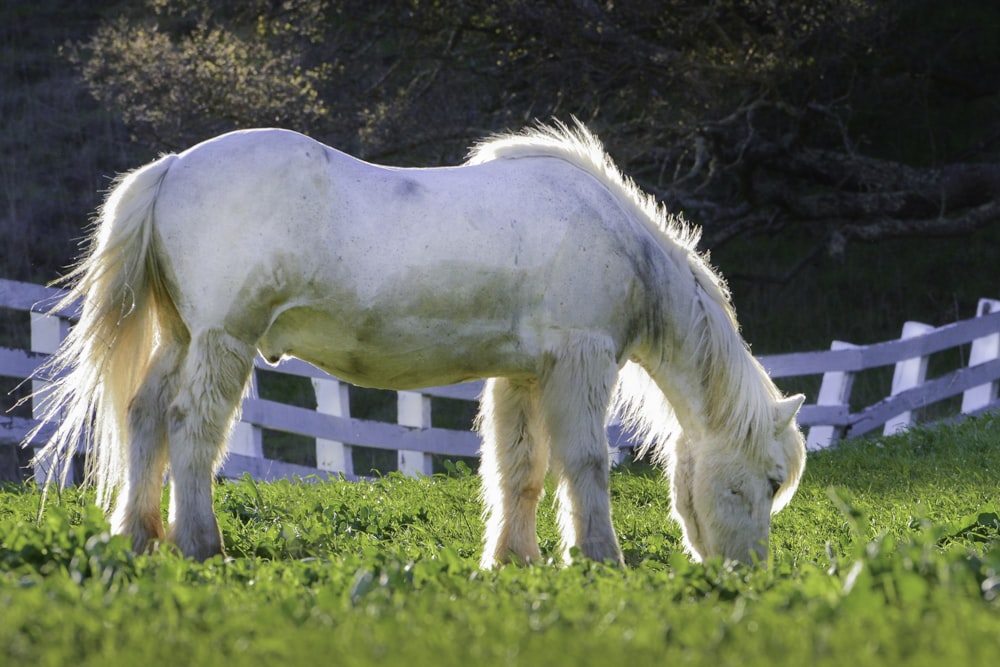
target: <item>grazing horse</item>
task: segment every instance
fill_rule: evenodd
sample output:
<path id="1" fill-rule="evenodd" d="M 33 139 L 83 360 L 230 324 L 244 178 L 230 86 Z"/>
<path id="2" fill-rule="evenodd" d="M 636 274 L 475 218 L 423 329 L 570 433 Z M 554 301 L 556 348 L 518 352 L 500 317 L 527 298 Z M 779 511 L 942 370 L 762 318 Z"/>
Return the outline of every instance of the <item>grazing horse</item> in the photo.
<path id="1" fill-rule="evenodd" d="M 613 410 L 640 433 L 646 449 L 667 466 L 675 516 L 691 557 L 749 561 L 766 556 L 771 516 L 794 495 L 806 456 L 795 418 L 803 397 L 783 397 L 741 339 L 726 284 L 695 249 L 699 232 L 666 212 L 622 174 L 585 126 L 556 124 L 490 139 L 474 147 L 465 166 L 406 170 L 366 163 L 292 131 L 268 129 L 231 132 L 145 165 L 119 179 L 104 204 L 81 262 L 65 277 L 72 289 L 56 309 L 82 303 L 79 321 L 49 364 L 55 380 L 43 403 L 43 422 L 58 424 L 40 457 L 64 457 L 82 442 L 88 448 L 88 474 L 116 532 L 130 536 L 137 552 L 167 538 L 187 556 L 202 560 L 222 552 L 223 544 L 212 503 L 212 487 L 258 353 L 271 363 L 294 356 L 355 384 L 405 390 L 487 377 L 479 417 L 486 527 L 482 566 L 540 560 L 535 518 L 547 470 L 554 476 L 565 560 L 575 547 L 583 557 L 623 563 L 609 508 L 606 418 Z M 161 487 L 169 468 L 169 529 L 161 523 Z"/>

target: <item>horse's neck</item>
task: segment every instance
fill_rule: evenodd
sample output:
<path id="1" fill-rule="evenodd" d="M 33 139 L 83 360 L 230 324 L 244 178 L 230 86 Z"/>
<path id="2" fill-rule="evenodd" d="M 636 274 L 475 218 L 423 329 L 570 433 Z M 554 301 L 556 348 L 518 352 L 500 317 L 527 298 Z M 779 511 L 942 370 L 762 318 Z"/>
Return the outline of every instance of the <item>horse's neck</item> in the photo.
<path id="1" fill-rule="evenodd" d="M 643 365 L 672 408 L 678 422 L 683 431 L 693 438 L 702 439 L 709 430 L 710 426 L 707 414 L 708 395 L 699 376 L 698 369 L 690 364 L 691 358 L 679 354 L 662 358 L 661 363 L 653 365 Z"/>
<path id="2" fill-rule="evenodd" d="M 689 301 L 675 301 L 674 315 L 655 345 L 655 353 L 650 356 L 652 363 L 643 364 L 672 407 L 680 425 L 687 434 L 694 437 L 718 434 L 736 423 L 756 418 L 757 413 L 752 404 L 760 389 L 754 385 L 759 381 L 754 361 L 740 336 L 730 322 L 731 314 L 699 286 L 689 296 Z"/>

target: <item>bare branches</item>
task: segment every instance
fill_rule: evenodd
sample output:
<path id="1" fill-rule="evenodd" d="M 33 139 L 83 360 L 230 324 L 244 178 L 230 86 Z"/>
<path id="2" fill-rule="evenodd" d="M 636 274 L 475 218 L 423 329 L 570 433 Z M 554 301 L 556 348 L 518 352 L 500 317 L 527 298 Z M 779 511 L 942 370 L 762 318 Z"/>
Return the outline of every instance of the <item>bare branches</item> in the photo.
<path id="1" fill-rule="evenodd" d="M 624 170 L 675 210 L 703 226 L 705 243 L 714 247 L 744 236 L 791 228 L 805 232 L 815 247 L 842 253 L 850 244 L 900 236 L 965 234 L 1000 220 L 1000 126 L 995 113 L 1000 56 L 995 36 L 965 19 L 955 26 L 962 39 L 944 40 L 929 18 L 901 20 L 913 3 L 858 0 L 788 0 L 781 2 L 650 0 L 610 3 L 593 0 L 513 1 L 465 0 L 330 3 L 323 0 L 232 5 L 211 0 L 179 0 L 151 16 L 108 23 L 79 53 L 81 67 L 97 97 L 119 108 L 133 131 L 148 140 L 178 146 L 215 131 L 256 124 L 289 125 L 369 158 L 406 164 L 458 161 L 471 140 L 491 131 L 521 127 L 536 118 L 575 116 L 589 120 Z M 975 122 L 966 120 L 968 96 L 986 97 Z M 976 49 L 947 51 L 971 40 Z M 931 63 L 920 48 L 936 50 Z"/>
<path id="2" fill-rule="evenodd" d="M 1000 221 L 1000 162 L 960 163 L 920 167 L 861 154 L 851 138 L 842 115 L 831 108 L 812 103 L 799 108 L 785 102 L 759 98 L 742 105 L 723 117 L 705 122 L 661 150 L 660 175 L 671 165 L 675 177 L 667 186 L 654 190 L 660 197 L 704 226 L 707 245 L 716 247 L 744 234 L 766 232 L 786 224 L 812 228 L 830 254 L 843 254 L 850 242 L 873 242 L 889 238 L 921 236 L 948 236 L 968 234 Z M 830 138 L 826 148 L 814 139 L 817 134 Z M 786 279 L 804 266 L 800 262 L 782 279 Z M 779 279 L 758 277 L 772 283 Z"/>
<path id="3" fill-rule="evenodd" d="M 986 226 L 1000 222 L 1000 201 L 993 199 L 983 204 L 967 209 L 956 215 L 914 219 L 882 218 L 863 224 L 845 224 L 835 229 L 830 236 L 829 249 L 833 254 L 842 253 L 848 241 L 855 240 L 870 242 L 891 238 L 910 236 L 936 237 L 968 235 Z"/>

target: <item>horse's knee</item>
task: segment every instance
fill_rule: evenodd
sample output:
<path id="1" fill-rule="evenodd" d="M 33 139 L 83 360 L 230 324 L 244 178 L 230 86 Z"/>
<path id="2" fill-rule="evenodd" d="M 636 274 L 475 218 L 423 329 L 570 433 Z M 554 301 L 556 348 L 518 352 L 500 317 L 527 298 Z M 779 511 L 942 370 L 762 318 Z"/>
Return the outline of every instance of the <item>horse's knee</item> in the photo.
<path id="1" fill-rule="evenodd" d="M 595 500 L 608 494 L 610 463 L 606 441 L 602 439 L 588 439 L 583 441 L 568 442 L 559 447 L 553 447 L 553 471 L 567 495 L 576 504 L 590 504 Z"/>
<path id="2" fill-rule="evenodd" d="M 583 443 L 575 443 L 576 447 L 571 446 L 562 458 L 562 466 L 567 474 L 574 477 L 597 481 L 606 480 L 610 469 L 610 462 L 607 444 L 602 441 L 588 445 Z"/>

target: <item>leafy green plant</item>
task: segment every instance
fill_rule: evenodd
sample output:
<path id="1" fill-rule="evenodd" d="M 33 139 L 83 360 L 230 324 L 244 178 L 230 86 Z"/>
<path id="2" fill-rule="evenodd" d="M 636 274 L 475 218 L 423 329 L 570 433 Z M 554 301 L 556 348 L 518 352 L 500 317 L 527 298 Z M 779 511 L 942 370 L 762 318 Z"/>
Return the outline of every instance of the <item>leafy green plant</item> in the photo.
<path id="1" fill-rule="evenodd" d="M 1000 610 L 1000 537 L 995 500 L 1000 465 L 1000 419 L 986 419 L 856 443 L 812 455 L 798 496 L 775 520 L 769 561 L 754 567 L 692 562 L 680 549 L 678 528 L 668 519 L 668 493 L 658 470 L 635 464 L 612 474 L 614 516 L 629 566 L 624 569 L 588 562 L 482 571 L 477 567 L 482 531 L 477 477 L 460 466 L 432 478 L 410 479 L 397 474 L 359 483 L 226 481 L 217 488 L 216 504 L 229 556 L 195 564 L 167 548 L 151 555 L 132 555 L 127 540 L 112 536 L 87 492 L 68 488 L 37 523 L 38 491 L 30 487 L 4 487 L 0 495 L 0 648 L 13 664 L 146 664 L 168 660 L 189 665 L 298 663 L 334 655 L 339 665 L 433 661 L 437 665 L 586 664 L 839 665 L 987 663 L 993 659 Z M 545 558 L 557 558 L 552 503 L 545 501 L 539 521 Z"/>

